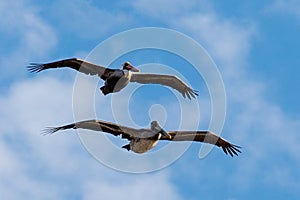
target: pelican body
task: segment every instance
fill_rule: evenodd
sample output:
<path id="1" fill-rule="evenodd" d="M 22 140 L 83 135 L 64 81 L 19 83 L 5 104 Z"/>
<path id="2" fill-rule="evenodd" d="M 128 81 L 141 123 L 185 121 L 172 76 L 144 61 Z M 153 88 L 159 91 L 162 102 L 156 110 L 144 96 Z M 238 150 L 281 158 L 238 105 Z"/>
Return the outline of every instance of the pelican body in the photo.
<path id="1" fill-rule="evenodd" d="M 138 72 L 139 72 L 139 70 L 131 65 L 129 62 L 125 62 L 123 65 L 123 69 L 115 69 L 115 70 L 110 76 L 106 78 L 104 85 L 100 89 L 104 95 L 106 95 L 110 93 L 118 92 L 128 85 L 129 81 L 130 83 L 131 75 L 131 71 Z"/>
<path id="2" fill-rule="evenodd" d="M 222 148 L 225 154 L 229 154 L 232 156 L 237 155 L 242 152 L 240 150 L 241 147 L 232 144 L 224 139 L 209 131 L 170 131 L 166 132 L 159 124 L 157 121 L 152 121 L 149 129 L 137 129 L 108 122 L 99 120 L 86 120 L 63 126 L 46 128 L 43 133 L 46 134 L 52 134 L 56 132 L 61 130 L 72 129 L 76 129 L 78 128 L 104 132 L 109 133 L 115 136 L 121 135 L 122 139 L 127 139 L 130 143 L 122 147 L 128 150 L 137 153 L 144 153 L 150 150 L 155 147 L 159 140 L 177 141 L 194 141 L 207 143 L 215 145 Z"/>
<path id="3" fill-rule="evenodd" d="M 80 128 L 106 132 L 110 133 L 116 136 L 121 135 L 123 139 L 128 139 L 130 142 L 122 147 L 128 150 L 128 151 L 132 151 L 136 153 L 144 153 L 155 147 L 159 139 L 163 136 L 170 137 L 168 133 L 162 129 L 157 121 L 152 121 L 151 124 L 150 129 L 138 129 L 130 128 L 125 126 L 121 126 L 108 122 L 97 120 L 87 120 L 64 126 L 45 129 L 44 134 L 51 134 L 60 130 L 70 129 L 71 128 L 75 129 Z"/>
<path id="4" fill-rule="evenodd" d="M 196 90 L 191 89 L 188 85 L 178 78 L 178 77 L 170 75 L 156 74 L 140 73 L 138 69 L 133 66 L 128 62 L 126 62 L 122 65 L 122 69 L 112 69 L 103 67 L 99 65 L 95 64 L 79 59 L 75 58 L 71 58 L 43 64 L 35 63 L 31 63 L 28 67 L 29 72 L 35 72 L 37 73 L 44 70 L 54 68 L 58 68 L 67 67 L 71 68 L 88 75 L 97 75 L 106 82 L 104 84 L 100 89 L 104 95 L 111 93 L 117 92 L 121 90 L 128 85 L 129 82 L 136 82 L 142 84 L 158 84 L 170 87 L 178 91 L 185 97 L 190 98 L 188 99 L 194 98 L 198 95 Z"/>

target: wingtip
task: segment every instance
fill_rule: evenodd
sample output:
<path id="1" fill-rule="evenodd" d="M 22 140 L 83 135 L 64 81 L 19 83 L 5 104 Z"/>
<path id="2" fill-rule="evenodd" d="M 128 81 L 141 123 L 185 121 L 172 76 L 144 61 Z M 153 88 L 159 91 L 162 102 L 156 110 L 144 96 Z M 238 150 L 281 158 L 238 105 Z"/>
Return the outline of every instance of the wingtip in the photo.
<path id="1" fill-rule="evenodd" d="M 193 94 L 197 96 L 199 96 L 199 93 L 198 95 L 199 91 L 197 90 L 193 90 Z"/>
<path id="2" fill-rule="evenodd" d="M 227 150 L 231 156 L 232 157 L 234 157 L 234 155 L 238 156 L 239 154 L 237 153 L 242 153 L 240 149 L 242 148 L 240 146 L 234 145 L 231 144 L 231 146 L 227 148 Z"/>
<path id="3" fill-rule="evenodd" d="M 31 73 L 37 73 L 43 70 L 44 70 L 44 65 L 42 64 L 35 63 L 31 63 L 27 66 L 27 70 Z"/>
<path id="4" fill-rule="evenodd" d="M 195 98 L 196 100 L 197 96 L 199 96 L 198 91 L 197 90 L 193 90 L 193 89 L 190 90 L 189 91 L 187 91 L 187 94 L 190 96 L 190 98 L 189 98 L 191 100 L 192 98 Z M 193 97 L 191 98 L 191 97 Z"/>
<path id="5" fill-rule="evenodd" d="M 46 128 L 42 130 L 41 135 L 46 136 L 44 135 L 49 135 L 53 134 L 59 130 L 61 129 L 57 127 L 46 127 Z"/>
<path id="6" fill-rule="evenodd" d="M 186 96 L 189 100 L 193 100 L 191 99 L 194 98 L 196 99 L 198 95 L 197 90 L 193 90 L 192 89 L 188 90 L 182 93 L 183 97 L 186 98 Z"/>
<path id="7" fill-rule="evenodd" d="M 238 152 L 241 153 L 243 152 L 240 150 L 242 147 L 236 145 L 232 145 L 232 149 L 233 149 Z"/>

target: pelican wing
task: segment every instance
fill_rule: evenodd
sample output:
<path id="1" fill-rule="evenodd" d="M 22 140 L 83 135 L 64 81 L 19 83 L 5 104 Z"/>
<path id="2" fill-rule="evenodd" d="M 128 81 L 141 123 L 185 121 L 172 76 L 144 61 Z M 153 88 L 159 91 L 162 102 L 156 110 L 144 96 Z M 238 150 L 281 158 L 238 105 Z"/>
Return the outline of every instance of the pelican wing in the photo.
<path id="1" fill-rule="evenodd" d="M 85 120 L 87 121 L 82 121 L 71 124 L 66 125 L 57 127 L 50 127 L 46 128 L 43 132 L 44 135 L 51 134 L 61 130 L 72 129 L 79 129 L 77 128 L 83 129 L 87 129 L 91 130 L 104 132 L 109 133 L 115 136 L 121 135 L 123 137 L 121 138 L 129 139 L 129 140 L 133 137 L 138 137 L 140 133 L 139 129 L 129 128 L 131 127 L 121 126 L 113 123 L 97 120 Z"/>
<path id="2" fill-rule="evenodd" d="M 198 95 L 196 91 L 192 89 L 185 83 L 182 80 L 175 76 L 169 75 L 154 74 L 142 73 L 132 73 L 130 81 L 133 82 L 135 82 L 143 84 L 159 84 L 171 87 L 175 89 L 180 92 L 183 96 L 184 97 L 186 97 L 187 96 L 190 100 L 192 96 L 194 98 Z"/>
<path id="3" fill-rule="evenodd" d="M 44 70 L 54 68 L 60 68 L 67 67 L 71 68 L 88 75 L 98 75 L 101 79 L 106 80 L 106 78 L 110 76 L 110 74 L 114 72 L 116 70 L 107 68 L 79 59 L 75 58 L 70 58 L 72 59 L 66 59 L 44 64 L 36 63 L 32 63 L 27 67 L 30 72 L 35 72 L 37 73 Z"/>
<path id="4" fill-rule="evenodd" d="M 232 144 L 215 134 L 209 131 L 170 131 L 172 132 L 168 132 L 171 137 L 161 136 L 161 140 L 182 141 L 194 141 L 207 143 L 215 145 L 222 148 L 226 155 L 228 152 L 231 156 L 235 155 L 239 155 L 237 154 L 242 152 L 240 150 L 241 147 Z"/>

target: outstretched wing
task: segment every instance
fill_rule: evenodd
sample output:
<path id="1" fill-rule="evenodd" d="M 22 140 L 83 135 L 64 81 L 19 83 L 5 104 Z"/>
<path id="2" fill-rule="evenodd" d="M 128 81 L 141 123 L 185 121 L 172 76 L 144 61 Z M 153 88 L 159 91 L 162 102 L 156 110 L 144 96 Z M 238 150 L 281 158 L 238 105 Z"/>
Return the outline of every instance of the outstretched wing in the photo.
<path id="1" fill-rule="evenodd" d="M 77 128 L 83 129 L 87 129 L 91 130 L 104 132 L 109 133 L 115 136 L 121 135 L 123 137 L 121 138 L 129 139 L 129 140 L 133 137 L 138 137 L 140 133 L 138 129 L 130 128 L 131 127 L 121 126 L 113 123 L 97 120 L 85 120 L 87 121 L 82 121 L 71 124 L 66 125 L 57 127 L 49 127 L 45 129 L 44 128 L 43 135 L 52 134 L 58 131 L 69 129 L 79 129 Z"/>
<path id="2" fill-rule="evenodd" d="M 107 68 L 79 59 L 75 58 L 70 58 L 72 59 L 66 59 L 44 64 L 36 63 L 32 63 L 27 67 L 30 72 L 35 72 L 37 73 L 44 70 L 54 68 L 58 68 L 67 67 L 71 68 L 88 75 L 98 75 L 101 79 L 105 80 L 116 70 Z"/>
<path id="3" fill-rule="evenodd" d="M 161 140 L 182 141 L 194 141 L 207 143 L 215 145 L 222 148 L 226 155 L 228 152 L 231 156 L 235 155 L 239 155 L 237 154 L 242 152 L 240 150 L 241 147 L 232 144 L 215 134 L 209 131 L 172 131 L 167 133 L 171 135 L 171 138 L 164 136 L 161 137 Z"/>
<path id="4" fill-rule="evenodd" d="M 175 89 L 180 92 L 183 96 L 183 97 L 187 97 L 186 96 L 190 99 L 192 98 L 190 97 L 196 98 L 197 95 L 198 97 L 197 91 L 192 89 L 185 83 L 182 80 L 175 76 L 169 75 L 154 74 L 142 73 L 132 73 L 130 81 L 133 82 L 135 82 L 143 84 L 159 84 L 171 87 Z"/>

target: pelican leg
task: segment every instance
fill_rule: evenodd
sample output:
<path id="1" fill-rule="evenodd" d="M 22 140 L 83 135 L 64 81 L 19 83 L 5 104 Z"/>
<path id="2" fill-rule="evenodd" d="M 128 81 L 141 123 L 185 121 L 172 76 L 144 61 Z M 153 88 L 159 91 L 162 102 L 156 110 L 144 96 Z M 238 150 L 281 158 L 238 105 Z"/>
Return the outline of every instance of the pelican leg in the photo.
<path id="1" fill-rule="evenodd" d="M 109 92 L 106 85 L 104 86 L 103 86 L 100 88 L 101 92 L 105 95 L 107 95 Z"/>
<path id="2" fill-rule="evenodd" d="M 127 149 L 129 152 L 130 150 L 130 144 L 128 144 L 123 146 L 122 147 L 122 148 Z"/>

